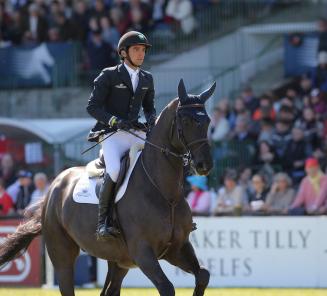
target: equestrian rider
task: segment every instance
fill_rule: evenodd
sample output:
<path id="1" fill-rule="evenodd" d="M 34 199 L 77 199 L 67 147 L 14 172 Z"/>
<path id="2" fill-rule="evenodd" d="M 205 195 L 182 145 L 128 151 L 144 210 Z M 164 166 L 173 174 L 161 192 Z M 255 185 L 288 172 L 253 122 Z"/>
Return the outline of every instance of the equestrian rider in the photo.
<path id="1" fill-rule="evenodd" d="M 130 31 L 122 36 L 118 44 L 118 53 L 122 62 L 118 65 L 113 67 L 103 69 L 101 73 L 94 81 L 94 88 L 90 96 L 87 107 L 87 112 L 98 121 L 89 134 L 88 141 L 99 141 L 106 134 L 116 132 L 102 142 L 103 154 L 106 166 L 106 172 L 100 190 L 97 235 L 99 240 L 118 235 L 119 231 L 113 224 L 112 217 L 114 205 L 114 189 L 119 175 L 121 158 L 130 148 L 135 143 L 143 143 L 143 141 L 125 131 L 136 127 L 138 122 L 138 115 L 142 105 L 147 124 L 151 126 L 155 123 L 156 113 L 154 102 L 154 85 L 152 75 L 148 72 L 141 69 L 147 49 L 151 47 L 147 39 L 142 33 L 135 31 Z M 144 136 L 144 132 L 138 131 L 133 131 L 138 134 Z"/>

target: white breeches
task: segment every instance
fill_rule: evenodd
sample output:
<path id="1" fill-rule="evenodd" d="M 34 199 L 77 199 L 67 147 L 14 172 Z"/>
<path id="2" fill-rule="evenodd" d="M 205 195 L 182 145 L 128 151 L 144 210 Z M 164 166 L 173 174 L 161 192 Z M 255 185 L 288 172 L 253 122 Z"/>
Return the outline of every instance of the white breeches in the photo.
<path id="1" fill-rule="evenodd" d="M 132 135 L 127 132 L 122 130 L 118 130 L 118 131 L 108 138 L 102 142 L 103 155 L 104 157 L 106 168 L 106 173 L 108 173 L 113 181 L 117 182 L 120 170 L 121 160 L 122 156 L 136 143 L 140 144 L 144 144 L 144 141 Z M 132 129 L 131 131 L 135 133 L 143 138 L 146 136 L 144 132 L 140 131 L 136 131 Z M 107 135 L 103 136 L 106 137 Z"/>

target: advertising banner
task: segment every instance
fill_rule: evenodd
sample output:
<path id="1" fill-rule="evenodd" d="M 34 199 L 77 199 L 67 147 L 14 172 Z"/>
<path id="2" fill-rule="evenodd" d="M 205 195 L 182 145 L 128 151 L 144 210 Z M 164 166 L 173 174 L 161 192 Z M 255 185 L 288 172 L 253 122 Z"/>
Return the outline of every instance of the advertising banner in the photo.
<path id="1" fill-rule="evenodd" d="M 10 262 L 3 267 L 0 271 L 0 286 L 8 285 L 17 286 L 41 286 L 41 241 L 39 236 L 33 240 L 26 253 Z M 17 226 L 21 220 L 13 219 L 8 220 L 0 220 L 0 241 L 9 234 L 14 232 Z"/>
<path id="2" fill-rule="evenodd" d="M 195 221 L 198 225 L 198 230 L 190 234 L 190 240 L 201 263 L 210 271 L 211 277 L 209 287 L 327 287 L 327 217 L 320 217 L 250 217 L 196 218 Z M 183 272 L 179 269 L 162 260 L 161 265 L 166 275 L 176 287 L 194 287 L 194 277 Z M 153 285 L 137 268 L 129 271 L 123 283 L 124 287 L 148 287 Z M 106 274 L 107 266 L 104 260 L 99 260 L 98 269 L 99 284 L 103 284 Z"/>

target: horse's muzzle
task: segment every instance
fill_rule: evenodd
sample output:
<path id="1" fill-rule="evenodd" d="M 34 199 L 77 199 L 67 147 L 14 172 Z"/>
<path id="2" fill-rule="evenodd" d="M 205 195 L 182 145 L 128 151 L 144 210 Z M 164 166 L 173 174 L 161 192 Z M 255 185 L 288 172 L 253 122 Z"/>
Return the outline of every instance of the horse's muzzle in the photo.
<path id="1" fill-rule="evenodd" d="M 210 172 L 213 166 L 213 165 L 212 161 L 208 162 L 200 161 L 194 164 L 194 168 L 197 174 L 207 176 Z"/>

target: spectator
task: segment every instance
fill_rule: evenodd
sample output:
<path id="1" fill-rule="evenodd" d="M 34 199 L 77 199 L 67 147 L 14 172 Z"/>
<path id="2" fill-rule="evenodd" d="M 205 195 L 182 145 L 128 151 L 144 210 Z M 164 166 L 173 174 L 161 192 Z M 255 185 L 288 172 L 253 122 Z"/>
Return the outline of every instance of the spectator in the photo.
<path id="1" fill-rule="evenodd" d="M 295 108 L 292 103 L 292 102 L 290 102 L 291 104 L 290 105 L 286 105 L 285 102 L 290 100 L 286 98 L 285 98 L 278 113 L 277 117 L 279 121 L 282 121 L 290 125 L 292 125 L 295 118 L 295 111 L 294 113 Z"/>
<path id="2" fill-rule="evenodd" d="M 244 196 L 244 192 L 242 186 L 238 185 L 237 182 L 238 177 L 236 171 L 230 168 L 225 175 L 224 180 L 224 186 L 218 191 L 217 200 L 217 204 L 213 214 L 217 215 L 232 214 L 240 215 L 243 207 L 244 207 L 244 201 L 246 200 Z"/>
<path id="3" fill-rule="evenodd" d="M 258 137 L 258 142 L 265 141 L 269 143 L 272 143 L 272 137 L 274 130 L 274 123 L 273 121 L 269 119 L 265 119 L 260 122 L 260 129 Z"/>
<path id="4" fill-rule="evenodd" d="M 311 214 L 321 211 L 320 207 L 325 203 L 327 195 L 327 176 L 321 171 L 317 158 L 308 158 L 305 163 L 305 168 L 307 176 L 301 181 L 300 187 L 296 197 L 289 210 L 289 215 L 300 215 Z"/>
<path id="5" fill-rule="evenodd" d="M 9 33 L 11 22 L 11 18 L 9 14 L 7 12 L 5 8 L 5 4 L 0 2 L 0 41 L 8 41 L 9 39 Z"/>
<path id="6" fill-rule="evenodd" d="M 130 22 L 129 26 L 128 31 L 136 31 L 145 32 L 149 29 L 149 25 L 147 21 L 145 20 L 141 9 L 137 8 L 131 8 L 129 15 Z"/>
<path id="7" fill-rule="evenodd" d="M 267 119 L 274 120 L 276 115 L 275 112 L 275 111 L 272 107 L 270 99 L 268 96 L 265 96 L 261 97 L 259 102 L 259 106 L 255 111 L 253 114 L 252 118 L 254 121 L 258 121 L 263 119 Z"/>
<path id="8" fill-rule="evenodd" d="M 152 6 L 153 4 L 153 9 L 152 16 L 153 24 L 155 28 L 159 28 L 164 24 L 165 10 L 166 5 L 165 4 L 166 0 L 154 0 Z"/>
<path id="9" fill-rule="evenodd" d="M 42 198 L 44 198 L 48 191 L 48 189 L 49 187 L 47 175 L 41 172 L 36 174 L 35 174 L 34 178 L 33 178 L 35 190 L 33 191 L 29 205 L 31 205 L 37 202 Z"/>
<path id="10" fill-rule="evenodd" d="M 285 173 L 279 173 L 275 175 L 273 184 L 268 194 L 264 205 L 264 209 L 267 213 L 272 214 L 286 214 L 288 209 L 292 202 L 295 196 L 295 192 L 293 188 L 291 188 L 292 182 L 289 176 Z"/>
<path id="11" fill-rule="evenodd" d="M 286 97 L 290 99 L 293 103 L 293 107 L 294 106 L 296 110 L 296 114 L 298 114 L 301 110 L 302 112 L 303 107 L 303 103 L 302 99 L 298 93 L 294 88 L 288 88 L 286 91 Z"/>
<path id="12" fill-rule="evenodd" d="M 250 195 L 249 198 L 250 209 L 252 213 L 262 212 L 266 198 L 268 192 L 265 179 L 263 175 L 257 174 L 256 174 L 252 177 L 252 181 L 253 191 Z"/>
<path id="13" fill-rule="evenodd" d="M 194 176 L 189 176 L 185 179 L 190 183 L 192 191 L 188 194 L 187 199 L 187 201 L 190 207 L 193 214 L 196 215 L 208 215 L 211 207 L 211 199 L 210 192 L 206 190 L 208 190 L 206 182 L 207 182 L 207 178 L 204 176 L 192 175 Z"/>
<path id="14" fill-rule="evenodd" d="M 30 203 L 32 194 L 34 190 L 34 188 L 32 180 L 32 173 L 24 170 L 22 170 L 18 172 L 18 177 L 19 183 L 20 185 L 16 203 L 16 207 L 17 213 L 22 216 L 25 209 L 28 205 Z"/>
<path id="15" fill-rule="evenodd" d="M 110 18 L 112 21 L 114 26 L 118 31 L 120 35 L 124 34 L 129 26 L 130 24 L 130 23 L 129 19 L 125 17 L 123 8 L 122 8 L 119 6 L 113 6 L 110 10 L 109 14 Z"/>
<path id="16" fill-rule="evenodd" d="M 113 26 L 110 20 L 107 16 L 103 16 L 105 17 L 101 17 L 100 22 L 100 28 L 101 26 L 103 40 L 111 45 L 113 49 L 117 48 L 120 35 L 116 28 L 114 27 Z"/>
<path id="17" fill-rule="evenodd" d="M 130 27 L 135 30 L 138 30 L 142 32 L 146 32 L 149 28 L 150 24 L 151 10 L 149 4 L 145 2 L 141 2 L 140 0 L 131 0 L 129 1 L 130 7 L 128 17 L 130 19 L 131 23 Z"/>
<path id="18" fill-rule="evenodd" d="M 23 37 L 24 43 L 34 43 L 32 44 L 43 42 L 45 41 L 47 37 L 48 25 L 46 20 L 44 17 L 40 16 L 40 10 L 37 4 L 33 3 L 29 6 L 28 10 L 29 14 L 27 18 L 23 21 Z"/>
<path id="19" fill-rule="evenodd" d="M 101 17 L 106 16 L 105 4 L 103 0 L 95 0 L 94 5 L 94 7 L 91 12 L 91 16 L 96 18 L 98 22 L 100 21 Z"/>
<path id="20" fill-rule="evenodd" d="M 58 12 L 54 17 L 55 24 L 53 26 L 57 28 L 59 35 L 60 42 L 61 41 L 77 40 L 76 29 L 74 25 L 70 20 L 66 18 L 65 14 L 61 12 Z"/>
<path id="21" fill-rule="evenodd" d="M 76 36 L 78 40 L 84 43 L 86 40 L 88 30 L 89 12 L 87 8 L 86 4 L 84 0 L 77 0 L 74 5 L 74 9 L 72 17 L 72 21 L 76 24 Z"/>
<path id="22" fill-rule="evenodd" d="M 312 82 L 310 78 L 306 76 L 303 76 L 300 81 L 300 88 L 299 93 L 302 98 L 306 96 L 309 96 L 312 89 Z"/>
<path id="23" fill-rule="evenodd" d="M 262 141 L 260 142 L 259 143 L 259 149 L 257 155 L 257 164 L 260 166 L 267 163 L 269 164 L 273 164 L 277 163 L 277 158 L 270 143 L 267 141 Z"/>
<path id="24" fill-rule="evenodd" d="M 303 129 L 304 133 L 305 140 L 307 144 L 311 149 L 311 153 L 314 153 L 314 151 L 320 150 L 322 143 L 321 139 L 323 134 L 323 124 L 315 119 L 315 114 L 312 108 L 305 108 L 303 111 L 303 117 L 296 122 L 296 126 L 298 126 L 302 131 Z"/>
<path id="25" fill-rule="evenodd" d="M 90 67 L 92 74 L 91 80 L 98 75 L 98 72 L 104 68 L 114 66 L 117 61 L 116 52 L 109 43 L 104 41 L 101 34 L 101 30 L 96 30 L 91 33 L 91 37 L 88 43 L 88 55 L 90 63 Z"/>
<path id="26" fill-rule="evenodd" d="M 214 107 L 214 112 L 213 116 L 211 120 L 210 137 L 211 140 L 215 142 L 219 142 L 226 138 L 230 130 L 229 123 L 227 119 L 226 120 L 226 115 L 220 108 L 216 107 L 215 109 Z"/>
<path id="27" fill-rule="evenodd" d="M 241 96 L 245 104 L 247 110 L 249 110 L 251 114 L 252 115 L 259 106 L 259 101 L 254 95 L 252 88 L 249 86 L 242 91 Z"/>
<path id="28" fill-rule="evenodd" d="M 167 16 L 172 18 L 178 28 L 180 28 L 183 34 L 188 35 L 195 31 L 196 25 L 196 21 L 194 17 L 193 12 L 192 2 L 189 0 L 169 0 L 166 9 L 166 14 Z"/>
<path id="29" fill-rule="evenodd" d="M 4 180 L 0 178 L 0 216 L 6 216 L 12 214 L 14 211 L 14 205 L 12 199 L 5 189 L 5 184 Z"/>
<path id="30" fill-rule="evenodd" d="M 318 65 L 312 74 L 312 79 L 314 87 L 318 88 L 326 92 L 327 90 L 327 51 L 320 51 L 318 55 Z"/>
<path id="31" fill-rule="evenodd" d="M 292 138 L 288 145 L 283 162 L 284 166 L 284 170 L 290 175 L 295 183 L 298 184 L 305 175 L 304 168 L 305 160 L 308 155 L 308 148 L 304 139 L 304 133 L 302 129 L 298 127 L 294 127 L 292 130 Z"/>
<path id="32" fill-rule="evenodd" d="M 236 120 L 239 117 L 250 118 L 250 115 L 248 110 L 247 110 L 245 105 L 244 102 L 241 97 L 239 97 L 235 99 L 233 109 L 230 113 L 228 117 L 229 123 L 230 121 L 230 126 L 232 129 L 235 128 Z"/>
<path id="33" fill-rule="evenodd" d="M 315 116 L 317 120 L 321 120 L 325 114 L 327 110 L 325 100 L 324 95 L 319 89 L 315 89 L 311 91 L 311 98 L 310 100 L 312 108 L 313 109 L 316 116 Z M 326 74 L 327 76 L 327 72 L 326 70 Z M 327 51 L 326 54 L 327 56 Z"/>
<path id="34" fill-rule="evenodd" d="M 52 1 L 50 5 L 50 9 L 47 17 L 47 21 L 50 28 L 54 27 L 56 23 L 55 16 L 60 13 L 64 13 L 61 10 L 60 6 L 59 1 L 55 0 L 53 1 Z"/>
<path id="35" fill-rule="evenodd" d="M 247 167 L 241 167 L 240 170 L 240 176 L 238 182 L 239 184 L 242 188 L 244 193 L 247 198 L 245 203 L 247 203 L 248 199 L 248 197 L 250 194 L 252 189 L 251 184 L 251 180 L 252 172 L 251 168 Z"/>
<path id="36" fill-rule="evenodd" d="M 14 161 L 11 155 L 12 154 L 7 153 L 5 154 L 4 154 L 1 160 L 0 171 L 0 178 L 2 178 L 4 182 L 5 188 L 6 188 L 12 184 L 16 181 L 16 173 L 14 167 Z"/>
<path id="37" fill-rule="evenodd" d="M 265 175 L 268 185 L 272 184 L 272 179 L 274 175 L 275 171 L 275 167 L 278 163 L 278 158 L 269 142 L 265 141 L 260 141 L 259 146 L 258 153 L 256 154 L 257 158 L 256 160 L 257 170 L 261 173 L 259 174 Z"/>
<path id="38" fill-rule="evenodd" d="M 7 193 L 11 196 L 13 203 L 16 204 L 17 198 L 20 191 L 20 183 L 18 179 L 15 182 L 6 188 Z"/>
<path id="39" fill-rule="evenodd" d="M 20 45 L 22 40 L 23 34 L 23 18 L 20 11 L 14 11 L 12 15 L 12 19 L 11 26 L 10 26 L 8 34 L 9 34 L 9 39 L 12 43 L 14 45 Z"/>
<path id="40" fill-rule="evenodd" d="M 241 118 L 237 118 L 234 132 L 234 136 L 232 135 L 231 149 L 234 150 L 235 155 L 237 155 L 239 164 L 247 166 L 253 163 L 255 156 L 256 149 L 255 145 L 256 139 L 251 133 L 250 135 L 249 127 L 249 123 L 248 119 L 240 117 Z"/>
<path id="41" fill-rule="evenodd" d="M 290 125 L 289 123 L 281 120 L 278 120 L 275 125 L 275 130 L 272 136 L 272 143 L 275 149 L 276 154 L 279 159 L 285 159 L 286 150 L 291 140 Z"/>

